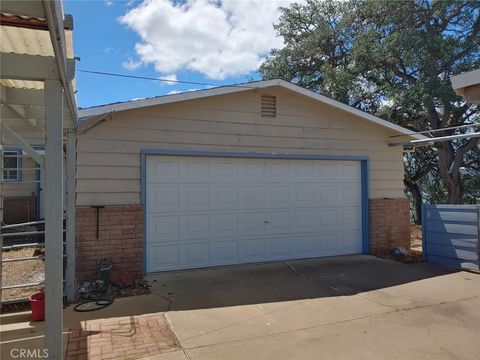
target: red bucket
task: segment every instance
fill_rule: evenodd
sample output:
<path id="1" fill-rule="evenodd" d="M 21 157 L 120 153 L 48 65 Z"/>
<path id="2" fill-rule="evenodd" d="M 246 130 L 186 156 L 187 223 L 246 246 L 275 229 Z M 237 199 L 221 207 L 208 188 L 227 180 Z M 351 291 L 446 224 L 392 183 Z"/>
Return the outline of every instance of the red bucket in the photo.
<path id="1" fill-rule="evenodd" d="M 32 315 L 32 321 L 43 321 L 45 318 L 45 293 L 43 291 L 32 294 L 29 299 L 31 307 Z"/>

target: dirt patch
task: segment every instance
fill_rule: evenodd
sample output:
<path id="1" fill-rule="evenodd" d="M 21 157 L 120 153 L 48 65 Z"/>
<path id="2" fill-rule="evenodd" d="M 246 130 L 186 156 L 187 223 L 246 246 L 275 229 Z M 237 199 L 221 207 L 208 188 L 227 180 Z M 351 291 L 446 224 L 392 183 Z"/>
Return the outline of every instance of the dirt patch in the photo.
<path id="1" fill-rule="evenodd" d="M 411 228 L 411 238 L 410 249 L 404 249 L 407 251 L 406 256 L 395 256 L 389 251 L 378 254 L 376 255 L 379 257 L 401 262 L 406 263 L 417 263 L 423 261 L 422 254 L 422 229 L 420 225 L 413 225 Z"/>
<path id="2" fill-rule="evenodd" d="M 411 249 L 417 251 L 422 251 L 422 229 L 421 225 L 413 225 L 411 229 Z"/>
<path id="3" fill-rule="evenodd" d="M 3 263 L 2 270 L 2 286 L 8 286 L 29 283 L 34 283 L 44 281 L 45 273 L 44 261 L 41 259 L 37 259 L 33 260 L 28 260 Z M 32 287 L 2 290 L 2 301 L 24 298 L 28 298 L 32 294 L 43 288 L 43 286 L 36 286 Z M 43 249 L 39 248 L 23 248 L 25 249 L 11 250 L 7 250 L 2 253 L 2 260 L 11 259 L 38 256 L 43 254 Z"/>

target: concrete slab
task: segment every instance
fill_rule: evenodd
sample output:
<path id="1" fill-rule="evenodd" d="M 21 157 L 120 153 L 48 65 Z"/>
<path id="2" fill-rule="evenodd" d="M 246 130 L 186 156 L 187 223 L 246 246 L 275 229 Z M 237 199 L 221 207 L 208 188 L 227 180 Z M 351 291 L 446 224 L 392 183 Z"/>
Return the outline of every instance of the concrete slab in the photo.
<path id="1" fill-rule="evenodd" d="M 407 265 L 368 256 L 340 257 L 271 263 L 147 275 L 153 294 L 119 299 L 106 309 L 89 313 L 76 313 L 70 306 L 64 310 L 65 335 L 72 329 L 92 329 L 106 319 L 119 323 L 164 314 L 183 349 L 151 357 L 157 360 L 249 359 L 303 359 L 323 357 L 329 358 L 354 359 L 477 359 L 480 352 L 480 275 L 466 272 L 457 272 L 429 264 Z M 1 317 L 1 356 L 8 359 L 11 348 L 41 348 L 43 344 L 43 323 L 30 323 L 28 312 Z"/>
<path id="2" fill-rule="evenodd" d="M 363 327 L 380 338 L 373 337 L 363 355 L 367 358 L 402 357 L 407 348 L 405 358 L 433 356 L 437 358 L 448 358 L 449 351 L 470 356 L 477 350 L 466 341 L 446 341 L 447 347 L 437 352 L 441 338 L 451 331 L 457 331 L 464 315 L 476 311 L 480 294 L 480 276 L 465 272 L 457 272 L 429 264 L 416 264 L 408 265 L 367 256 L 350 256 L 235 267 L 149 275 L 154 284 L 153 293 L 170 299 L 170 310 L 166 315 L 182 346 L 192 360 L 218 358 L 227 359 L 276 358 L 310 358 L 325 353 L 344 358 L 357 358 L 357 347 L 365 343 Z M 442 324 L 443 312 L 453 308 L 456 303 L 462 304 Z M 480 330 L 471 328 L 466 338 L 480 340 Z M 457 335 L 462 339 L 467 332 L 461 330 Z M 464 344 L 469 350 L 462 350 L 458 344 Z"/>
<path id="3" fill-rule="evenodd" d="M 209 346 L 188 348 L 184 349 L 192 360 L 254 359 L 259 360 L 278 359 L 367 359 L 477 359 L 480 352 L 480 332 L 478 328 L 479 317 L 478 312 L 480 302 L 476 299 L 444 304 L 402 312 L 394 311 L 386 314 L 302 329 L 295 331 L 282 332 L 262 337 L 253 337 L 237 341 L 219 343 Z M 458 315 L 458 311 L 462 314 L 469 313 L 473 316 L 468 320 Z"/>

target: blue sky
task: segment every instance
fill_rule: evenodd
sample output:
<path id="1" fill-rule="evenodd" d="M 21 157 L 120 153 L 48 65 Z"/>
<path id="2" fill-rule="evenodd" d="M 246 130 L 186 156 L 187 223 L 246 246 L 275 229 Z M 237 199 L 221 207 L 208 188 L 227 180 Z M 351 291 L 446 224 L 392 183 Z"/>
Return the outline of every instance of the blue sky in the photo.
<path id="1" fill-rule="evenodd" d="M 259 78 L 255 70 L 275 42 L 271 24 L 265 25 L 265 16 L 261 14 L 251 15 L 260 12 L 251 7 L 272 6 L 270 2 L 251 2 L 225 1 L 219 4 L 208 0 L 187 0 L 180 2 L 165 0 L 154 0 L 145 4 L 141 1 L 92 1 L 64 0 L 65 12 L 74 16 L 74 54 L 82 59 L 75 64 L 78 69 L 117 73 L 139 76 L 156 77 L 210 83 L 219 85 L 243 82 Z M 205 86 L 182 84 L 167 84 L 161 82 L 94 75 L 76 72 L 77 102 L 81 108 L 108 103 L 162 95 L 174 92 L 205 88 Z M 263 37 L 254 36 L 244 29 L 260 33 L 255 26 L 266 26 Z"/>

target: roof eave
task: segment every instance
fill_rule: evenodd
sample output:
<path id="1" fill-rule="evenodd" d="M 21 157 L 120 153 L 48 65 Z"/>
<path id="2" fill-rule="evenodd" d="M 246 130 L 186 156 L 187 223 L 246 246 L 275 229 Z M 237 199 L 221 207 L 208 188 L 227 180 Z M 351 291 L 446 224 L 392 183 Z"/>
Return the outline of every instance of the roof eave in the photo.
<path id="1" fill-rule="evenodd" d="M 378 125 L 388 128 L 396 132 L 415 139 L 425 139 L 425 136 L 413 134 L 408 130 L 400 126 L 337 101 L 281 79 L 272 79 L 250 83 L 228 86 L 224 86 L 215 88 L 175 94 L 152 98 L 100 106 L 84 109 L 80 109 L 78 112 L 80 118 L 104 114 L 113 111 L 122 111 L 166 104 L 203 98 L 240 92 L 266 88 L 274 86 L 278 86 L 339 109 L 360 117 Z"/>

